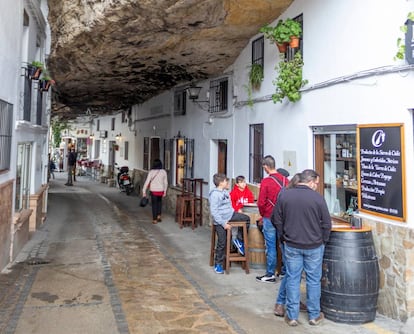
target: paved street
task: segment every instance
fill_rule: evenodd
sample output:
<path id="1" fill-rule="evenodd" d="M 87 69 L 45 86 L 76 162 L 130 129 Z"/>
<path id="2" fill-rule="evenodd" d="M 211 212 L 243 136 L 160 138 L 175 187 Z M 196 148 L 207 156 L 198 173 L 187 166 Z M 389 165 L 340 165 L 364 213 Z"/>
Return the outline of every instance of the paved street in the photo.
<path id="1" fill-rule="evenodd" d="M 339 324 L 326 320 L 320 327 L 313 327 L 307 324 L 306 314 L 301 314 L 299 327 L 289 328 L 281 318 L 277 318 L 272 313 L 275 297 L 279 284 L 263 284 L 255 282 L 255 275 L 262 274 L 262 270 L 253 269 L 248 275 L 237 265 L 233 265 L 229 275 L 216 275 L 209 265 L 210 239 L 210 228 L 204 227 L 179 229 L 172 216 L 164 216 L 164 221 L 156 225 L 151 224 L 150 207 L 139 208 L 137 196 L 128 196 L 117 189 L 92 181 L 86 177 L 78 177 L 74 187 L 64 187 L 66 173 L 56 173 L 56 179 L 51 181 L 49 196 L 49 211 L 46 221 L 19 255 L 17 262 L 8 272 L 0 275 L 0 333 L 33 334 L 128 333 L 292 333 L 366 334 L 373 333 L 412 333 L 406 325 L 380 316 L 372 323 L 356 326 Z"/>

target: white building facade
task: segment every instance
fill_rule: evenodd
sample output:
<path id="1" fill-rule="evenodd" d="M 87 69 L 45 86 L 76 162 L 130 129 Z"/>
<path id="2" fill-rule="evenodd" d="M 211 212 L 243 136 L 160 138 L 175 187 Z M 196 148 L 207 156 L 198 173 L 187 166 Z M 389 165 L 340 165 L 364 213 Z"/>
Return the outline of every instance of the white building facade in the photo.
<path id="1" fill-rule="evenodd" d="M 29 64 L 35 61 L 45 64 L 50 44 L 50 35 L 46 21 L 47 13 L 47 1 L 24 0 L 14 1 L 7 0 L 0 3 L 0 57 L 3 80 L 0 84 L 1 121 L 0 126 L 0 166 L 1 215 L 0 222 L 1 235 L 0 248 L 0 269 L 5 268 L 9 262 L 13 260 L 19 251 L 43 220 L 46 212 L 48 159 L 48 125 L 50 121 L 50 91 L 41 91 L 41 84 L 42 74 L 38 77 L 31 73 Z M 43 75 L 47 72 L 44 65 Z"/>

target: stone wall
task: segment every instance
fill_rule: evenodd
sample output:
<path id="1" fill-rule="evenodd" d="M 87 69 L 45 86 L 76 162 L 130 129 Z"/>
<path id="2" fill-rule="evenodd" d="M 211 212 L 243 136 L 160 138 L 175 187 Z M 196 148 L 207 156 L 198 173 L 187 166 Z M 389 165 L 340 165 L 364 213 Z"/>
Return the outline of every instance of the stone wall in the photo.
<path id="1" fill-rule="evenodd" d="M 0 270 L 4 269 L 10 261 L 11 232 L 12 203 L 13 183 L 13 179 L 0 185 L 0 244 Z"/>
<path id="2" fill-rule="evenodd" d="M 378 259 L 379 263 L 380 285 L 378 304 L 378 312 L 388 317 L 405 322 L 409 318 L 414 316 L 414 230 L 401 223 L 390 224 L 380 221 L 376 221 L 364 218 L 363 225 L 371 227 Z"/>
<path id="3" fill-rule="evenodd" d="M 30 209 L 33 211 L 31 216 L 30 217 L 29 231 L 32 233 L 36 231 L 41 225 L 43 222 L 44 214 L 43 210 L 44 208 L 43 203 L 47 192 L 45 191 L 48 189 L 48 185 L 43 185 L 38 191 L 37 193 L 30 196 Z"/>
<path id="4" fill-rule="evenodd" d="M 24 246 L 29 240 L 30 236 L 29 231 L 29 223 L 32 212 L 32 209 L 24 209 L 19 212 L 15 213 L 14 220 L 13 229 L 12 246 L 11 261 L 14 261 L 18 254 Z"/>

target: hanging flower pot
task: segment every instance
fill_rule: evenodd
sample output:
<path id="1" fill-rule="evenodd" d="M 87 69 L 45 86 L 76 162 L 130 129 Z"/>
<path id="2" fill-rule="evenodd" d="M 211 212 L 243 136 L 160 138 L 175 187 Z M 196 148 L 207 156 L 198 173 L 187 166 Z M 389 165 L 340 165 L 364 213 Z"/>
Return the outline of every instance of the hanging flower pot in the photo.
<path id="1" fill-rule="evenodd" d="M 276 45 L 280 53 L 285 53 L 287 50 L 288 43 L 276 43 Z"/>
<path id="2" fill-rule="evenodd" d="M 28 75 L 31 80 L 38 80 L 43 70 L 43 65 L 42 63 L 37 61 L 34 61 L 30 64 L 28 64 Z"/>
<path id="3" fill-rule="evenodd" d="M 298 48 L 299 46 L 299 37 L 295 36 L 291 36 L 290 39 L 289 47 L 290 46 L 292 48 Z"/>
<path id="4" fill-rule="evenodd" d="M 43 76 L 43 77 L 39 82 L 39 87 L 40 91 L 45 92 L 47 92 L 51 86 L 55 84 L 55 81 L 48 76 Z"/>

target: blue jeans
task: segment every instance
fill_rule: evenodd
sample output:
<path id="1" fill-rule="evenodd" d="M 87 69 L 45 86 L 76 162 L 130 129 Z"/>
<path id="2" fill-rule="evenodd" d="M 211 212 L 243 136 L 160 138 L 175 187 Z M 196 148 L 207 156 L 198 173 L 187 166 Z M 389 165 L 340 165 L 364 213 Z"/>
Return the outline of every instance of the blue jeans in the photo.
<path id="1" fill-rule="evenodd" d="M 324 244 L 314 249 L 300 249 L 289 246 L 285 244 L 284 247 L 286 274 L 285 278 L 286 280 L 286 310 L 288 318 L 297 320 L 299 316 L 300 292 L 300 284 L 302 272 L 304 269 L 306 276 L 306 303 L 310 320 L 319 317 L 320 313 L 321 282 L 323 257 L 324 251 Z"/>
<path id="2" fill-rule="evenodd" d="M 276 304 L 280 304 L 285 305 L 286 303 L 286 274 L 283 278 L 282 276 L 281 282 L 276 300 Z M 286 260 L 285 258 L 284 243 L 280 242 L 280 249 L 282 253 L 282 261 L 284 266 L 285 266 Z"/>
<path id="3" fill-rule="evenodd" d="M 277 265 L 277 248 L 276 250 L 277 230 L 273 225 L 270 219 L 263 217 L 263 232 L 265 241 L 266 263 L 266 275 L 275 275 L 275 269 Z"/>

